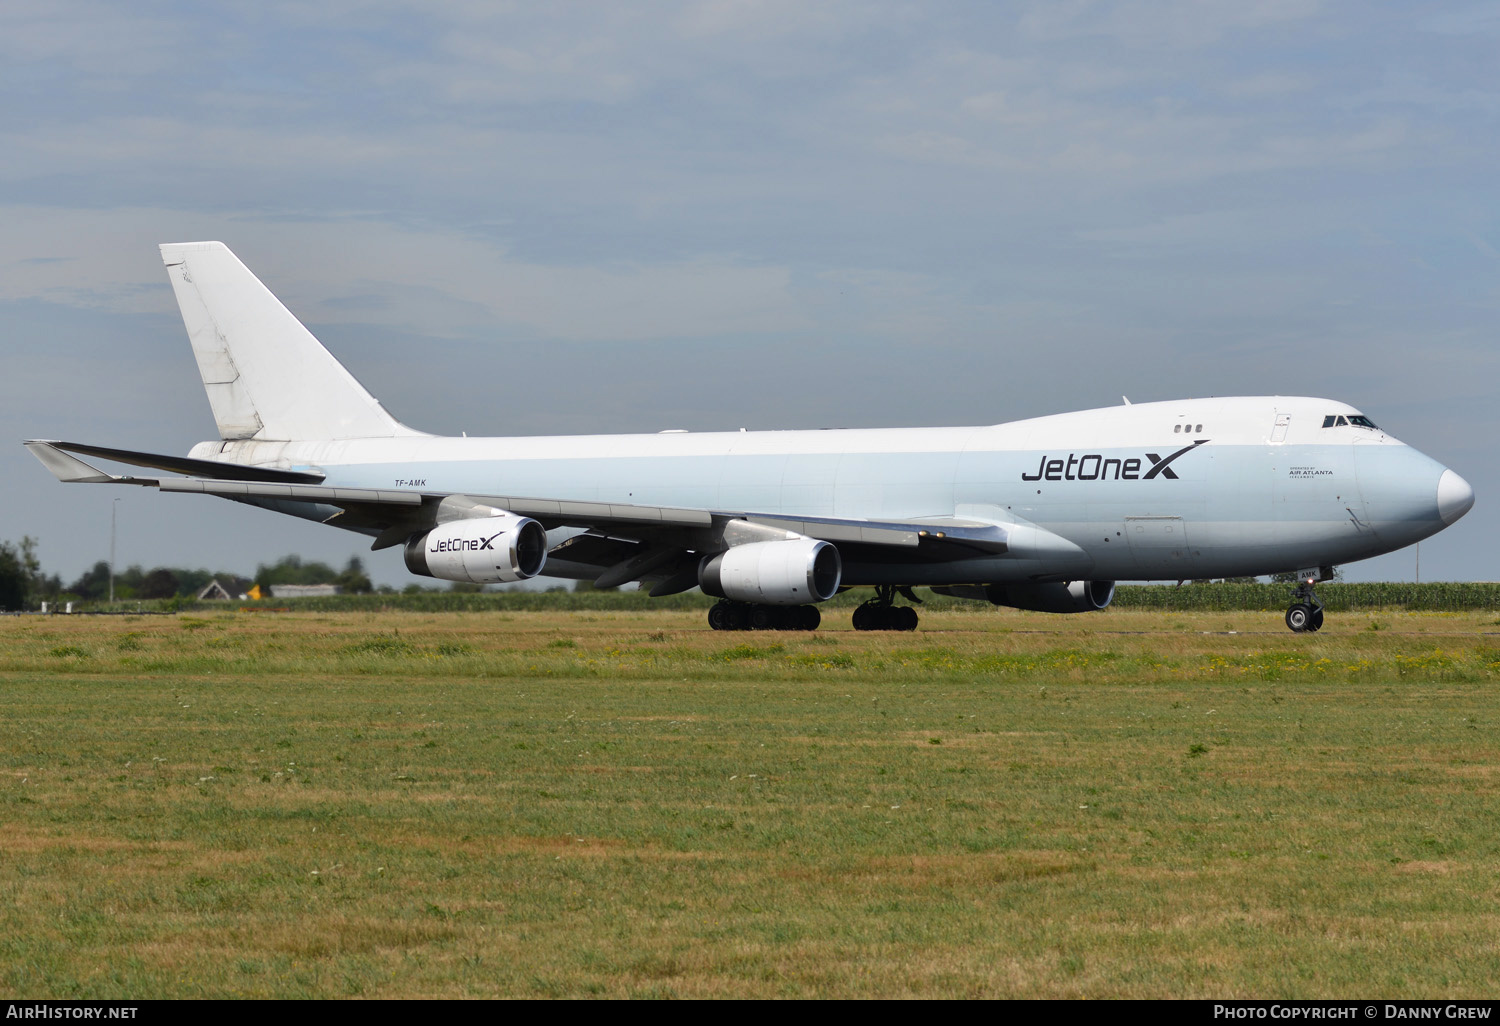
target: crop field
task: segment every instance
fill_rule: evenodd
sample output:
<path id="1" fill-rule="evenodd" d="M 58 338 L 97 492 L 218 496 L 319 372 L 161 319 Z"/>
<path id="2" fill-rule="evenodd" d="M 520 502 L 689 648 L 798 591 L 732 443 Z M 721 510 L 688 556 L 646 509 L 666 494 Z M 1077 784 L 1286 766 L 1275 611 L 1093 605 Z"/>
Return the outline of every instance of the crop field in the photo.
<path id="1" fill-rule="evenodd" d="M 1492 996 L 1500 963 L 1500 620 L 1495 612 L 1340 612 L 1315 636 L 1286 632 L 1280 612 L 1130 612 L 1064 617 L 1012 611 L 933 609 L 915 634 L 853 633 L 847 608 L 832 609 L 819 633 L 710 633 L 701 610 L 209 613 L 172 616 L 0 617 L 0 990 L 13 997 L 1355 997 Z"/>

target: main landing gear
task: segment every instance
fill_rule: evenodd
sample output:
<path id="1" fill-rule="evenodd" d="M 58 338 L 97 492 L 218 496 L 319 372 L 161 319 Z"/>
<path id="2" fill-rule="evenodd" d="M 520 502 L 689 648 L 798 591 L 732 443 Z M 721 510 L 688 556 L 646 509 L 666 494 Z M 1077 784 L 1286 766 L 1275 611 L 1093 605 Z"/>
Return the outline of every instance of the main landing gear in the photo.
<path id="1" fill-rule="evenodd" d="M 820 625 L 821 615 L 817 607 L 812 605 L 790 606 L 778 606 L 740 602 L 724 599 L 712 606 L 708 613 L 708 622 L 712 629 L 718 631 L 763 630 L 789 630 L 812 631 Z"/>
<path id="2" fill-rule="evenodd" d="M 1314 593 L 1315 576 L 1303 576 L 1293 594 L 1292 602 L 1285 615 L 1285 621 L 1289 629 L 1295 632 L 1316 632 L 1322 627 L 1324 620 L 1324 606 Z"/>
<path id="3" fill-rule="evenodd" d="M 723 599 L 708 610 L 708 623 L 715 631 L 782 630 L 813 631 L 821 622 L 820 610 L 815 605 L 783 606 L 749 603 Z M 876 587 L 876 597 L 857 607 L 853 615 L 853 627 L 860 631 L 914 631 L 918 625 L 919 618 L 916 610 L 909 606 L 895 606 L 894 599 L 899 595 L 915 603 L 921 602 L 908 587 L 884 585 Z"/>
<path id="4" fill-rule="evenodd" d="M 899 593 L 911 601 L 920 604 L 921 600 L 914 595 L 909 587 L 876 586 L 876 597 L 862 604 L 854 611 L 852 623 L 855 630 L 864 631 L 912 631 L 916 629 L 919 619 L 917 611 L 909 606 L 898 607 L 893 604 L 894 597 Z"/>

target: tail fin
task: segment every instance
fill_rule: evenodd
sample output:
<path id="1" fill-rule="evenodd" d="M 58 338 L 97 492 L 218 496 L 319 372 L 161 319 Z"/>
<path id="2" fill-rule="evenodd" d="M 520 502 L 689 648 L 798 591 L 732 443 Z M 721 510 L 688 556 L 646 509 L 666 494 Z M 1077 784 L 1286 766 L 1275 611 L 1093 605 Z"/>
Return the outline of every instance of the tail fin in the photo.
<path id="1" fill-rule="evenodd" d="M 379 403 L 221 242 L 169 243 L 160 247 L 222 439 L 307 440 L 420 435 L 391 417 Z"/>

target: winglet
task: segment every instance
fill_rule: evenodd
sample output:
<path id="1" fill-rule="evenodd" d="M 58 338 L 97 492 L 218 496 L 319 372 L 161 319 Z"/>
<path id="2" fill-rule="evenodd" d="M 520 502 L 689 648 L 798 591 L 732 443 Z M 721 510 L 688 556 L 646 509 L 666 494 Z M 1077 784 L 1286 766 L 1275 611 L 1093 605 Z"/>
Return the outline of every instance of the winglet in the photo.
<path id="1" fill-rule="evenodd" d="M 127 479 L 108 474 L 77 458 L 62 451 L 53 442 L 45 440 L 28 440 L 23 443 L 58 480 L 67 483 L 102 483 L 123 482 Z"/>

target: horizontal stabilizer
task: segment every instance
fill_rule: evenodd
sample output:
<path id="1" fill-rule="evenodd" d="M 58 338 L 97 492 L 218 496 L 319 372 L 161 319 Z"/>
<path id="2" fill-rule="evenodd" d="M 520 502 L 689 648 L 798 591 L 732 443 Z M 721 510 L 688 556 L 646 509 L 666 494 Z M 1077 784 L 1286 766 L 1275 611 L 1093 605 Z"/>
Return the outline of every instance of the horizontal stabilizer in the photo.
<path id="1" fill-rule="evenodd" d="M 323 475 L 166 455 L 116 449 L 86 444 L 57 441 L 35 443 L 57 449 L 131 465 L 201 477 L 219 479 L 314 484 L 323 480 Z"/>
<path id="2" fill-rule="evenodd" d="M 41 440 L 28 440 L 24 444 L 58 480 L 67 483 L 103 483 L 118 482 L 120 478 L 106 473 L 62 451 L 58 443 Z"/>

